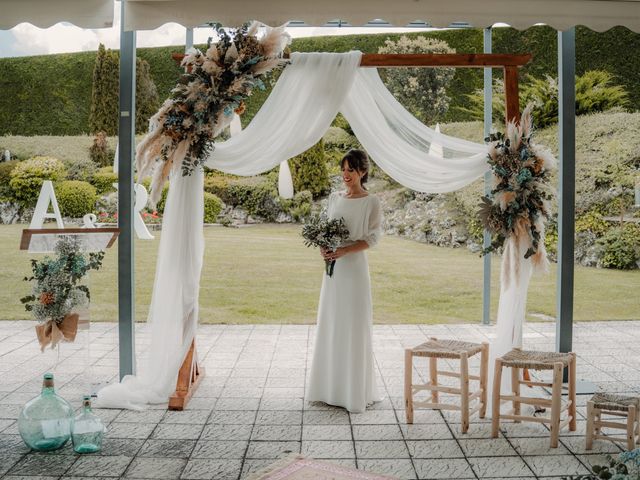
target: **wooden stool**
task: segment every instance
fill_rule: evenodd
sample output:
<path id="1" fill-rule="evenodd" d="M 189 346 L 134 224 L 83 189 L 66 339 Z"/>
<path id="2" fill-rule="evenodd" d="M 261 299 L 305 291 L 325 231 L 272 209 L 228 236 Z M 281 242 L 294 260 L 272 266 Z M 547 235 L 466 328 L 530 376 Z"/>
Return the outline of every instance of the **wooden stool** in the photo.
<path id="1" fill-rule="evenodd" d="M 640 399 L 636 397 L 623 396 L 619 395 L 603 393 L 596 393 L 587 404 L 587 416 L 586 449 L 591 451 L 594 439 L 608 440 L 615 442 L 626 442 L 627 450 L 634 450 L 636 442 L 640 444 L 640 423 L 638 416 L 640 405 Z M 601 427 L 626 430 L 626 437 L 606 436 L 601 434 Z M 626 423 L 607 421 L 602 420 L 602 414 L 613 416 L 626 418 Z"/>
<path id="2" fill-rule="evenodd" d="M 412 349 L 405 349 L 405 394 L 406 420 L 408 424 L 413 424 L 413 411 L 415 407 L 461 411 L 462 419 L 462 433 L 468 432 L 469 424 L 469 417 L 478 411 L 480 418 L 484 418 L 486 413 L 488 360 L 489 344 L 485 343 L 480 344 L 453 340 L 439 340 L 433 337 L 430 340 Z M 412 385 L 413 356 L 420 357 L 429 357 L 430 383 L 425 385 Z M 460 359 L 460 372 L 438 370 L 437 358 Z M 481 354 L 480 376 L 469 375 L 468 359 L 480 352 Z M 439 392 L 460 395 L 461 399 L 461 405 L 439 403 Z M 438 385 L 438 375 L 460 378 L 460 388 Z M 413 402 L 413 394 L 421 390 L 431 390 L 431 402 Z M 479 389 L 474 392 L 469 392 L 469 380 L 479 380 Z M 470 401 L 478 398 L 477 405 L 470 409 Z"/>
<path id="3" fill-rule="evenodd" d="M 546 423 L 550 424 L 551 434 L 551 447 L 556 449 L 560 430 L 569 424 L 570 431 L 576 431 L 576 357 L 574 353 L 562 353 L 529 351 L 514 349 L 502 357 L 496 359 L 492 401 L 492 438 L 497 438 L 501 418 L 513 420 L 517 423 L 523 421 Z M 539 370 L 553 370 L 553 383 L 548 383 L 525 380 L 520 379 L 520 369 Z M 552 391 L 552 399 L 520 396 L 520 384 L 531 386 L 549 387 Z M 521 403 L 551 408 L 551 417 L 543 417 L 523 416 L 520 412 Z M 511 368 L 511 375 L 512 395 L 501 395 L 501 380 L 503 367 Z M 562 395 L 563 373 L 564 368 L 568 368 L 568 398 L 567 402 L 562 402 Z M 512 402 L 513 408 L 509 412 L 502 414 L 500 407 L 503 400 Z M 561 421 L 561 413 L 567 409 L 568 417 Z"/>

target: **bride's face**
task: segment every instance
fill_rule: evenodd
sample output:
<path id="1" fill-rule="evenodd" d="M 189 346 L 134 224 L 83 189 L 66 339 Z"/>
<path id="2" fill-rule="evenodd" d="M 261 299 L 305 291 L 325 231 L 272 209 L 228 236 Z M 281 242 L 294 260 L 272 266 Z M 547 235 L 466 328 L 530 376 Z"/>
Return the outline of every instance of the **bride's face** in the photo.
<path id="1" fill-rule="evenodd" d="M 348 188 L 356 188 L 361 186 L 361 178 L 363 174 L 355 169 L 351 168 L 346 160 L 342 166 L 342 176 L 344 184 Z"/>

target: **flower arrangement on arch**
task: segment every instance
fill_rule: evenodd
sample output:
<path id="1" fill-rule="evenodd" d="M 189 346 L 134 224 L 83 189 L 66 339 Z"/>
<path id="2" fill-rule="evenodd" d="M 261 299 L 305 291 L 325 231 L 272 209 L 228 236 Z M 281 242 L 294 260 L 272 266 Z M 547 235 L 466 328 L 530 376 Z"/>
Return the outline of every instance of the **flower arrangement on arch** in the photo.
<path id="1" fill-rule="evenodd" d="M 151 200 L 153 204 L 159 200 L 163 185 L 174 166 L 181 166 L 183 175 L 187 175 L 201 166 L 214 148 L 213 142 L 231 122 L 234 112 L 240 114 L 246 109 L 244 102 L 256 88 L 264 89 L 263 76 L 272 70 L 283 65 L 286 61 L 283 57 L 284 50 L 290 41 L 290 37 L 284 30 L 284 26 L 274 28 L 266 27 L 259 37 L 261 23 L 255 22 L 229 31 L 218 24 L 214 25 L 219 39 L 215 44 L 209 39 L 205 53 L 193 48 L 185 57 L 181 65 L 187 70 L 180 77 L 171 94 L 158 111 L 150 120 L 150 131 L 137 147 L 136 160 L 139 178 L 143 178 L 153 172 L 151 186 Z"/>
<path id="2" fill-rule="evenodd" d="M 550 174 L 556 167 L 556 161 L 550 151 L 532 141 L 533 130 L 530 106 L 524 110 L 519 124 L 509 123 L 506 135 L 499 133 L 493 134 L 485 140 L 491 143 L 488 156 L 494 179 L 494 185 L 490 196 L 483 196 L 478 214 L 483 225 L 492 234 L 492 243 L 481 253 L 486 254 L 501 248 L 507 239 L 513 236 L 524 245 L 524 258 L 531 258 L 534 266 L 547 267 L 547 257 L 544 243 L 545 223 L 550 217 L 551 202 L 555 195 L 553 187 L 549 184 Z"/>

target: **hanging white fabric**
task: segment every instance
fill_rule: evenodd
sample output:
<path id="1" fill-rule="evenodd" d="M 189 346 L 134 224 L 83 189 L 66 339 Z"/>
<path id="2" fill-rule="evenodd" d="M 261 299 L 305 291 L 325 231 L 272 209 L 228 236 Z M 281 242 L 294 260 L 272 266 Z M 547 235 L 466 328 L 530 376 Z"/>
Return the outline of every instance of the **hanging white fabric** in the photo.
<path id="1" fill-rule="evenodd" d="M 326 132 L 351 89 L 361 56 L 361 52 L 351 52 L 346 54 L 304 53 L 291 53 L 291 64 L 285 68 L 270 95 L 247 127 L 226 141 L 218 143 L 206 163 L 207 167 L 238 175 L 256 175 L 268 170 L 314 146 Z"/>
<path id="2" fill-rule="evenodd" d="M 379 167 L 400 183 L 417 191 L 435 193 L 452 191 L 463 187 L 482 175 L 488 168 L 486 161 L 487 146 L 444 135 L 424 125 L 406 110 L 385 87 L 376 69 L 359 68 L 362 52 L 350 52 L 345 54 L 325 53 L 292 53 L 290 65 L 284 70 L 271 94 L 248 126 L 230 139 L 217 145 L 206 163 L 208 167 L 239 175 L 255 175 L 268 170 L 313 146 L 323 136 L 338 112 L 342 112 L 351 126 L 357 138 Z M 429 151 L 434 138 L 443 153 Z"/>
<path id="3" fill-rule="evenodd" d="M 200 278 L 204 252 L 203 221 L 204 209 L 203 170 L 197 169 L 189 176 L 182 176 L 180 168 L 172 170 L 169 191 L 163 217 L 162 233 L 158 253 L 153 293 L 148 318 L 150 341 L 147 357 L 142 364 L 138 376 L 126 376 L 121 382 L 109 385 L 98 392 L 97 407 L 140 409 L 149 403 L 164 403 L 175 389 L 178 371 L 195 335 L 198 321 L 198 302 Z"/>

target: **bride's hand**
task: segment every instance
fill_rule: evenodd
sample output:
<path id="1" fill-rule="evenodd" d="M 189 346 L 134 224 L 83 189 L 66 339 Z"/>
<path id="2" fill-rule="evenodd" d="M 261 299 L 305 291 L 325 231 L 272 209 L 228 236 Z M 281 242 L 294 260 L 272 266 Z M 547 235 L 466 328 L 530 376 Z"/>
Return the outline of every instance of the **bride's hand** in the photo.
<path id="1" fill-rule="evenodd" d="M 348 253 L 349 253 L 347 248 L 345 247 L 339 247 L 337 250 L 333 251 L 328 251 L 322 256 L 327 260 L 336 260 L 342 257 Z"/>

